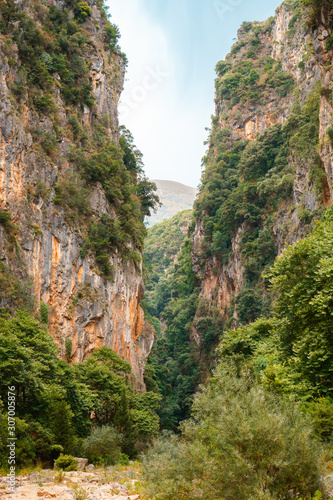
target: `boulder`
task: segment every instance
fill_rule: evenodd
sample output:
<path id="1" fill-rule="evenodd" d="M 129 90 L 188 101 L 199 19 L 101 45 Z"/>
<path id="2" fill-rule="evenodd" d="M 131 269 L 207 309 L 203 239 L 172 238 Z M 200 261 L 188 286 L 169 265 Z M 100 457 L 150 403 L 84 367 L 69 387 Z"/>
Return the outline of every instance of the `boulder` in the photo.
<path id="1" fill-rule="evenodd" d="M 123 495 L 128 495 L 129 490 L 128 489 L 127 487 L 118 483 L 113 483 L 111 484 L 112 492 Z"/>
<path id="2" fill-rule="evenodd" d="M 84 471 L 87 463 L 88 463 L 88 459 L 82 458 L 73 457 L 76 462 L 77 460 L 78 468 L 80 471 Z"/>
<path id="3" fill-rule="evenodd" d="M 95 470 L 95 466 L 93 464 L 89 464 L 86 468 L 86 471 L 89 472 L 93 472 Z"/>

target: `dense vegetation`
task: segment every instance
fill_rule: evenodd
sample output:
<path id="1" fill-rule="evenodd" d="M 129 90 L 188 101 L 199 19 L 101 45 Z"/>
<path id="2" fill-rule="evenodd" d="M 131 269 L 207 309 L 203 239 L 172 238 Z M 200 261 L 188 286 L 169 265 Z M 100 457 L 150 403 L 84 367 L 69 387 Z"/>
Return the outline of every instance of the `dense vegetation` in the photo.
<path id="1" fill-rule="evenodd" d="M 267 102 L 267 98 L 295 96 L 290 114 L 283 124 L 276 123 L 251 142 L 236 137 L 221 114 L 214 117 L 202 182 L 192 222 L 187 211 L 150 229 L 146 249 L 146 284 L 145 313 L 156 329 L 156 340 L 145 374 L 147 393 L 139 394 L 131 386 L 131 366 L 106 347 L 95 350 L 83 363 L 71 365 L 72 341 L 65 340 L 66 362 L 58 359 L 56 346 L 47 331 L 48 307 L 43 302 L 36 313 L 29 280 L 24 285 L 0 262 L 0 285 L 3 307 L 0 312 L 0 467 L 7 467 L 7 386 L 15 386 L 17 399 L 17 464 L 50 463 L 58 456 L 57 467 L 69 469 L 77 467 L 70 454 L 86 456 L 98 464 L 136 457 L 158 433 L 160 428 L 178 432 L 158 438 L 143 460 L 148 497 L 161 500 L 209 498 L 216 499 L 286 500 L 296 498 L 321 498 L 324 448 L 331 459 L 333 427 L 332 258 L 333 234 L 333 209 L 310 211 L 300 201 L 296 216 L 311 234 L 286 250 L 277 258 L 277 243 L 273 230 L 278 210 L 290 216 L 293 210 L 292 195 L 296 162 L 306 166 L 309 180 L 318 197 L 326 186 L 318 151 L 320 85 L 301 104 L 292 76 L 283 72 L 279 61 L 261 57 L 261 37 L 272 28 L 270 23 L 244 23 L 245 38 L 234 46 L 229 57 L 217 65 L 216 93 L 220 112 Z M 2 17 L 0 32 L 8 38 L 8 51 L 15 40 L 19 48 L 22 79 L 15 79 L 12 89 L 17 107 L 27 96 L 35 110 L 54 119 L 54 134 L 35 130 L 32 134 L 36 145 L 51 159 L 57 158 L 57 141 L 63 132 L 56 126 L 57 111 L 51 92 L 55 73 L 59 74 L 61 94 L 70 109 L 68 123 L 73 145 L 68 157 L 71 167 L 56 183 L 54 203 L 64 207 L 68 225 L 79 217 L 83 225 L 82 256 L 93 251 L 100 273 L 111 278 L 110 252 L 139 263 L 145 233 L 143 219 L 157 203 L 153 184 L 143 176 L 142 159 L 129 132 L 123 128 L 118 146 L 110 140 L 108 117 L 101 117 L 92 124 L 92 135 L 82 121 L 82 106 L 94 106 L 83 54 L 87 47 L 85 23 L 89 23 L 91 8 L 84 2 L 68 1 L 68 11 L 45 6 L 34 20 L 17 10 L 14 1 L 0 2 Z M 208 259 L 214 260 L 216 274 L 231 256 L 233 239 L 238 232 L 246 283 L 225 315 L 200 295 L 200 281 Z M 87 199 L 92 188 L 100 186 L 117 217 L 93 218 Z M 115 25 L 106 24 L 103 36 L 105 48 L 120 57 L 117 41 L 119 34 Z M 0 211 L 0 220 L 10 245 L 15 248 L 17 229 L 8 212 Z M 195 223 L 202 223 L 205 235 L 194 269 L 192 236 Z M 312 7 L 312 23 L 322 2 L 309 0 L 304 2 Z M 38 196 L 48 196 L 44 185 L 38 185 Z M 290 36 L 297 20 L 289 23 Z M 35 62 L 30 48 L 38 55 Z M 8 64 L 15 68 L 16 58 Z M 199 383 L 213 375 L 203 386 Z"/>
<path id="2" fill-rule="evenodd" d="M 144 461 L 144 471 L 149 498 L 172 499 L 176 494 L 181 498 L 236 498 L 291 499 L 297 494 L 302 498 L 320 498 L 320 477 L 323 473 L 323 461 L 331 456 L 333 428 L 332 366 L 332 282 L 333 210 L 329 208 L 307 237 L 288 247 L 275 261 L 266 278 L 275 297 L 271 318 L 261 317 L 252 323 L 235 330 L 225 330 L 218 351 L 219 360 L 213 376 L 201 389 L 195 397 L 191 418 L 181 425 L 182 437 L 168 436 L 158 439 Z M 325 444 L 329 454 L 325 456 L 320 441 Z M 171 320 L 172 329 L 178 326 L 178 336 L 181 327 Z M 161 353 L 171 337 L 168 333 Z M 171 358 L 165 362 L 170 367 Z"/>
<path id="3" fill-rule="evenodd" d="M 222 499 L 233 500 L 242 498 L 257 500 L 289 499 L 305 495 L 314 494 L 320 486 L 321 458 L 320 447 L 314 438 L 309 424 L 299 412 L 293 403 L 282 401 L 260 387 L 249 373 L 232 366 L 219 365 L 210 381 L 195 398 L 192 416 L 182 427 L 182 439 L 171 437 L 159 439 L 144 461 L 144 475 L 146 479 L 148 497 L 161 500 L 209 498 L 216 500 Z"/>
<path id="4" fill-rule="evenodd" d="M 20 120 L 25 105 L 36 123 L 43 123 L 43 127 L 29 128 L 37 163 L 58 166 L 58 174 L 52 187 L 39 179 L 36 185 L 27 185 L 27 213 L 40 199 L 58 213 L 62 210 L 67 224 L 82 236 L 81 256 L 93 253 L 97 266 L 96 271 L 107 278 L 112 278 L 110 255 L 118 254 L 124 260 L 140 263 L 145 233 L 144 218 L 158 201 L 153 184 L 144 175 L 141 154 L 134 145 L 130 132 L 122 127 L 118 143 L 116 125 L 109 116 L 101 116 L 94 98 L 91 71 L 93 58 L 99 50 L 105 65 L 111 67 L 114 86 L 127 60 L 118 47 L 119 29 L 109 22 L 101 0 L 97 4 L 102 19 L 97 26 L 93 19 L 93 10 L 86 1 L 66 0 L 62 9 L 46 2 L 34 1 L 26 3 L 23 8 L 12 0 L 0 0 L 0 34 L 3 65 L 8 64 L 11 74 L 7 82 L 10 87 L 11 112 Z M 10 211 L 0 210 L 0 223 L 5 233 L 7 265 L 0 263 L 0 436 L 0 468 L 7 468 L 7 387 L 16 386 L 17 466 L 32 465 L 39 461 L 50 466 L 60 453 L 78 455 L 88 454 L 95 462 L 111 458 L 86 446 L 93 429 L 113 428 L 119 437 L 117 445 L 122 453 L 134 458 L 158 430 L 160 421 L 155 411 L 160 396 L 149 392 L 142 394 L 133 389 L 130 365 L 106 347 L 97 350 L 81 364 L 71 364 L 73 343 L 68 337 L 64 342 L 66 361 L 58 359 L 58 349 L 48 331 L 48 306 L 42 302 L 37 312 L 32 284 L 23 261 L 18 235 L 22 228 L 13 223 Z M 90 201 L 92 190 L 103 190 L 108 206 L 105 215 L 94 215 Z M 38 224 L 31 223 L 25 228 L 37 236 L 43 231 Z M 64 142 L 69 146 L 64 151 L 59 145 Z M 83 116 L 91 112 L 89 124 Z M 91 439 L 96 446 L 96 429 Z"/>
<path id="5" fill-rule="evenodd" d="M 112 425 L 120 432 L 122 452 L 132 457 L 137 455 L 139 443 L 141 447 L 159 430 L 158 418 L 155 412 L 159 399 L 158 395 L 151 393 L 139 394 L 133 390 L 130 380 L 131 366 L 118 357 L 111 349 L 104 347 L 97 350 L 82 363 L 71 365 L 58 359 L 56 347 L 52 338 L 38 321 L 22 310 L 13 317 L 2 311 L 0 321 L 0 363 L 1 381 L 0 396 L 1 400 L 0 431 L 1 435 L 0 454 L 0 467 L 7 468 L 7 457 L 6 439 L 8 423 L 4 404 L 7 400 L 8 385 L 16 387 L 17 430 L 17 467 L 42 461 L 50 464 L 61 452 L 80 456 L 85 453 L 83 448 L 84 440 L 91 432 L 93 427 Z M 99 460 L 102 456 L 94 456 L 95 460 Z"/>
<path id="6" fill-rule="evenodd" d="M 189 210 L 180 212 L 170 219 L 166 219 L 162 222 L 155 225 L 148 230 L 144 248 L 144 259 L 146 279 L 145 282 L 146 288 L 144 301 L 147 308 L 147 312 L 153 316 L 158 317 L 161 311 L 159 282 L 167 275 L 169 270 L 179 254 L 182 244 L 186 238 L 188 228 L 192 218 L 192 211 Z"/>
<path id="7" fill-rule="evenodd" d="M 327 411 L 330 419 L 327 423 L 326 435 L 330 436 L 333 430 L 332 411 L 333 407 L 332 392 L 332 357 L 331 320 L 332 295 L 331 268 L 333 237 L 333 223 L 332 212 L 330 208 L 325 214 L 324 219 L 317 223 L 312 233 L 306 238 L 287 248 L 281 257 L 276 260 L 267 277 L 270 281 L 272 290 L 277 297 L 274 304 L 274 315 L 268 319 L 260 319 L 246 327 L 225 333 L 221 346 L 221 351 L 224 356 L 236 354 L 243 357 L 245 362 L 253 365 L 264 384 L 281 393 L 291 393 L 306 403 L 311 400 L 310 408 L 315 411 L 315 400 L 323 412 Z"/>
<path id="8" fill-rule="evenodd" d="M 254 141 L 248 142 L 232 139 L 231 131 L 226 128 L 220 130 L 214 117 L 209 151 L 204 160 L 205 170 L 199 195 L 195 207 L 195 218 L 202 220 L 205 230 L 205 237 L 201 248 L 202 266 L 206 259 L 215 254 L 223 262 L 227 261 L 231 251 L 231 242 L 238 230 L 241 229 L 241 251 L 244 262 L 246 287 L 235 302 L 234 307 L 238 307 L 240 322 L 245 323 L 258 317 L 262 313 L 269 312 L 269 305 L 266 295 L 258 294 L 258 284 L 263 288 L 261 276 L 263 270 L 273 262 L 277 252 L 273 228 L 279 208 L 291 205 L 295 161 L 308 163 L 311 178 L 317 190 L 317 195 L 321 196 L 325 178 L 322 165 L 317 151 L 319 128 L 319 105 L 320 89 L 318 85 L 303 106 L 296 101 L 289 117 L 283 125 L 277 124 L 270 127 Z M 301 205 L 298 208 L 298 216 L 305 224 L 311 222 L 317 212 L 310 212 Z M 248 305 L 245 304 L 249 293 L 253 299 Z"/>
<path id="9" fill-rule="evenodd" d="M 192 211 L 185 211 L 149 229 L 145 249 L 145 269 L 147 289 L 143 303 L 147 319 L 154 325 L 156 335 L 154 345 L 146 367 L 145 381 L 148 387 L 162 396 L 158 411 L 162 429 L 176 430 L 180 421 L 189 416 L 192 403 L 192 397 L 200 382 L 208 374 L 213 362 L 213 353 L 223 327 L 222 317 L 216 308 L 209 309 L 203 298 L 199 298 L 200 283 L 193 270 L 191 238 L 187 236 Z M 196 315 L 195 330 L 201 336 L 200 346 L 193 339 L 193 320 Z"/>
<path id="10" fill-rule="evenodd" d="M 191 246 L 190 239 L 187 237 L 179 254 L 176 263 L 169 268 L 169 272 L 162 278 L 151 296 L 156 297 L 158 303 L 150 305 L 147 298 L 146 305 L 147 311 L 155 316 L 150 318 L 156 329 L 155 343 L 146 369 L 146 386 L 158 391 L 162 397 L 159 412 L 162 428 L 177 430 L 178 423 L 189 415 L 193 394 L 200 380 L 200 361 L 198 347 L 190 340 L 190 328 L 196 309 L 199 292 L 198 282 L 192 269 L 192 262 L 190 250 Z M 162 330 L 165 324 L 166 330 Z"/>

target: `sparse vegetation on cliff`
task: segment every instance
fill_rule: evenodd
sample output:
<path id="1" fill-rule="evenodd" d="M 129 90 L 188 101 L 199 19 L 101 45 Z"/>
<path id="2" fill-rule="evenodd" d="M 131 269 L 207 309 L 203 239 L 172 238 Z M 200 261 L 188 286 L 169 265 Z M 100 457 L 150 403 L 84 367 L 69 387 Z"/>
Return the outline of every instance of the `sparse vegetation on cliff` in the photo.
<path id="1" fill-rule="evenodd" d="M 134 249 L 142 250 L 145 228 L 142 220 L 158 204 L 158 198 L 154 193 L 155 185 L 146 179 L 143 172 L 142 155 L 133 144 L 133 139 L 130 133 L 123 128 L 119 145 L 111 139 L 111 131 L 114 126 L 108 117 L 98 115 L 95 109 L 95 117 L 90 127 L 83 121 L 84 106 L 93 109 L 95 101 L 91 78 L 93 35 L 95 29 L 91 20 L 92 9 L 86 2 L 68 1 L 63 9 L 50 5 L 40 6 L 39 2 L 32 2 L 28 9 L 20 10 L 13 0 L 0 2 L 0 34 L 6 38 L 6 54 L 12 62 L 14 77 L 12 90 L 17 99 L 17 111 L 21 112 L 23 103 L 34 109 L 41 116 L 45 115 L 52 120 L 53 131 L 34 130 L 32 135 L 35 141 L 50 158 L 56 159 L 59 163 L 70 160 L 75 170 L 61 174 L 55 188 L 55 203 L 64 207 L 67 212 L 67 220 L 72 223 L 81 218 L 83 236 L 92 222 L 99 224 L 98 220 L 92 220 L 88 201 L 92 188 L 97 182 L 101 184 L 107 199 L 114 211 L 113 224 L 119 226 L 117 237 L 118 245 L 135 262 L 141 259 Z M 105 52 L 119 70 L 123 57 L 117 44 L 120 35 L 117 27 L 109 22 L 101 5 L 104 31 L 102 39 Z M 110 262 L 97 252 L 100 245 L 90 245 L 91 235 L 86 241 L 85 248 L 93 251 L 102 274 L 110 275 Z M 63 156 L 57 144 L 65 139 L 74 140 L 70 155 Z M 66 121 L 58 116 L 65 104 Z M 110 244 L 107 250 L 112 253 L 118 247 Z M 55 98 L 59 90 L 62 103 Z"/>

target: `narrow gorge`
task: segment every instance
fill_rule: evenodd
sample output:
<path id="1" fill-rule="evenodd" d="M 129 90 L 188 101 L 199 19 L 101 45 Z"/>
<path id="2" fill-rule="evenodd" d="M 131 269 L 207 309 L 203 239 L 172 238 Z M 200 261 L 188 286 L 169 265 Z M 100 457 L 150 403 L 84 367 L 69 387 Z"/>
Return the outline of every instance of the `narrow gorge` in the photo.
<path id="1" fill-rule="evenodd" d="M 243 22 L 228 55 L 216 64 L 215 103 L 200 183 L 193 207 L 155 224 L 146 221 L 160 205 L 155 184 L 146 177 L 142 157 L 129 130 L 118 124 L 118 107 L 128 62 L 119 45 L 120 33 L 102 0 L 0 0 L 0 406 L 0 487 L 10 499 L 49 495 L 60 500 L 149 499 L 258 500 L 327 499 L 333 496 L 333 339 L 333 209 L 333 0 L 287 0 L 277 8 L 274 16 L 263 22 Z M 15 472 L 22 475 L 14 492 L 6 483 L 9 467 L 7 444 L 11 394 L 15 401 Z M 177 196 L 187 207 L 187 196 L 194 196 L 194 189 L 168 181 L 156 181 L 174 209 L 173 184 L 183 188 Z"/>

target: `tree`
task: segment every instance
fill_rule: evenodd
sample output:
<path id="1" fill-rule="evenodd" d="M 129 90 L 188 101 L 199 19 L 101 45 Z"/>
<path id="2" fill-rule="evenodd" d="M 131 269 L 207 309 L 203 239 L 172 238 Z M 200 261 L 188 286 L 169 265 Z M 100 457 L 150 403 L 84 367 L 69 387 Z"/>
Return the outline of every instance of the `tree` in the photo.
<path id="1" fill-rule="evenodd" d="M 104 466 L 107 463 L 115 464 L 120 457 L 122 437 L 115 427 L 111 426 L 102 426 L 94 429 L 89 437 L 85 439 L 84 446 L 85 451 L 89 459 L 93 461 L 101 457 L 103 458 Z"/>
<path id="2" fill-rule="evenodd" d="M 331 207 L 326 213 L 323 221 L 318 223 L 312 233 L 306 238 L 289 247 L 285 251 L 275 262 L 270 275 L 273 290 L 277 295 L 275 306 L 275 315 L 278 321 L 278 333 L 283 355 L 288 364 L 295 367 L 298 373 L 309 382 L 320 395 L 333 394 L 332 380 L 333 372 L 333 340 L 332 336 L 333 324 L 333 259 L 332 255 L 333 239 L 333 211 Z"/>
<path id="3" fill-rule="evenodd" d="M 161 500 L 209 498 L 213 500 L 231 500 L 245 498 L 253 500 L 261 499 L 293 498 L 299 495 L 313 495 L 319 487 L 321 471 L 321 450 L 313 436 L 308 420 L 300 413 L 295 405 L 276 398 L 259 386 L 248 372 L 241 370 L 231 363 L 227 365 L 220 363 L 211 381 L 196 395 L 191 419 L 182 425 L 183 433 L 181 439 L 175 437 L 159 439 L 144 460 L 143 471 L 147 484 L 148 498 L 157 498 Z"/>
<path id="4" fill-rule="evenodd" d="M 162 205 L 158 196 L 155 192 L 158 189 L 155 183 L 150 181 L 146 176 L 142 176 L 138 183 L 137 188 L 137 194 L 141 202 L 141 210 L 143 218 L 151 215 L 151 210 L 156 211 L 158 207 Z"/>

